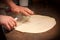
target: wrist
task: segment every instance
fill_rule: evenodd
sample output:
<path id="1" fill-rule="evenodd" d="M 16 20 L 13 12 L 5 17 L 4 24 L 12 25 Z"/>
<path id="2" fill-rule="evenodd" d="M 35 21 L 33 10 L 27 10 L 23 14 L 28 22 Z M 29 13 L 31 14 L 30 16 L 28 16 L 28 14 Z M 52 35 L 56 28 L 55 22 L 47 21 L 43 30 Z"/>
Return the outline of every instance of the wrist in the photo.
<path id="1" fill-rule="evenodd" d="M 17 5 L 11 0 L 6 0 L 6 2 L 7 6 L 11 8 L 11 7 L 15 7 Z"/>

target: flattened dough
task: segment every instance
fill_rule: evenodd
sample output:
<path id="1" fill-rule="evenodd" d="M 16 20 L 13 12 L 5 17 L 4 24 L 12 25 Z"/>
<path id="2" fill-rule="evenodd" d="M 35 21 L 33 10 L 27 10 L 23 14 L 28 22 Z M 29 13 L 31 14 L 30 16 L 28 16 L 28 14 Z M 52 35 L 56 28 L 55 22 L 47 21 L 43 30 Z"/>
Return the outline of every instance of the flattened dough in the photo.
<path id="1" fill-rule="evenodd" d="M 22 24 L 21 25 L 20 22 L 17 23 L 20 24 L 20 25 L 19 24 L 16 28 L 15 26 L 15 30 L 22 32 L 33 33 L 40 33 L 45 32 L 53 28 L 56 24 L 56 22 L 54 18 L 48 16 L 38 15 L 31 15 L 31 16 L 28 21 L 29 22 L 26 22 Z"/>

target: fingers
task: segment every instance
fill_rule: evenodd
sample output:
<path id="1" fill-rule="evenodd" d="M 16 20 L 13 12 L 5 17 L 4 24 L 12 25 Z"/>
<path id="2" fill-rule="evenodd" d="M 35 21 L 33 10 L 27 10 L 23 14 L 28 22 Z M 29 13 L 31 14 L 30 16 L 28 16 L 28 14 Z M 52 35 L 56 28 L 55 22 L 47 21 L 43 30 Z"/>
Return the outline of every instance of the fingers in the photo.
<path id="1" fill-rule="evenodd" d="M 11 20 L 12 18 L 11 22 L 12 22 L 14 26 L 18 26 L 17 25 L 16 19 L 15 21 L 12 17 Z"/>
<path id="2" fill-rule="evenodd" d="M 35 13 L 28 8 L 19 6 L 14 6 L 16 7 L 12 7 L 11 10 L 13 12 L 17 14 L 22 13 L 27 16 L 30 15 L 31 15 Z"/>
<path id="3" fill-rule="evenodd" d="M 14 28 L 14 24 L 12 22 L 8 22 L 6 25 L 6 29 L 8 30 L 12 30 Z"/>
<path id="4" fill-rule="evenodd" d="M 7 22 L 5 26 L 7 27 L 4 27 L 8 30 L 12 30 L 11 29 L 8 23 Z"/>
<path id="5" fill-rule="evenodd" d="M 16 25 L 15 24 L 13 21 L 9 21 L 8 23 L 11 28 L 12 28 Z"/>
<path id="6" fill-rule="evenodd" d="M 19 9 L 21 13 L 22 13 L 27 16 L 32 15 L 35 13 L 29 9 L 25 7 L 20 7 Z"/>
<path id="7" fill-rule="evenodd" d="M 31 14 L 29 14 L 25 11 L 23 10 L 22 12 L 24 15 L 29 16 Z"/>
<path id="8" fill-rule="evenodd" d="M 27 8 L 25 8 L 25 10 L 23 11 L 25 11 L 31 15 L 35 14 L 34 13 L 34 12 Z"/>
<path id="9" fill-rule="evenodd" d="M 12 30 L 16 25 L 16 23 L 14 19 L 10 17 L 10 20 L 8 22 L 7 21 L 5 25 L 7 28 L 7 30 Z"/>

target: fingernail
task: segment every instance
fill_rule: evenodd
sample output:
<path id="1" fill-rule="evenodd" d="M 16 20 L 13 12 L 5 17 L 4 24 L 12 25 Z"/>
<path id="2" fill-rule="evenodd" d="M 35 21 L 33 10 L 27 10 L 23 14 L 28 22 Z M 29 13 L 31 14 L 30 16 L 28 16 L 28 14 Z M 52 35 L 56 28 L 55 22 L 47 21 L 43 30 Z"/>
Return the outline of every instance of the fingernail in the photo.
<path id="1" fill-rule="evenodd" d="M 31 13 L 34 14 L 34 12 Z"/>

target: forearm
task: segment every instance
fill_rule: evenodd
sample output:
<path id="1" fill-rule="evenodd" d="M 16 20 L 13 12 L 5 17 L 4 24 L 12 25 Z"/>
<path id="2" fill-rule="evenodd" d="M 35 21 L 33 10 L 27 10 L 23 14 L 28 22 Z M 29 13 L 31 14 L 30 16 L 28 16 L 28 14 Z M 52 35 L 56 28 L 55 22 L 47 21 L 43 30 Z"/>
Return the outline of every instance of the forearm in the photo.
<path id="1" fill-rule="evenodd" d="M 13 7 L 17 5 L 12 1 L 14 0 L 5 0 L 6 2 L 5 1 L 6 5 L 8 5 L 9 7 Z"/>

